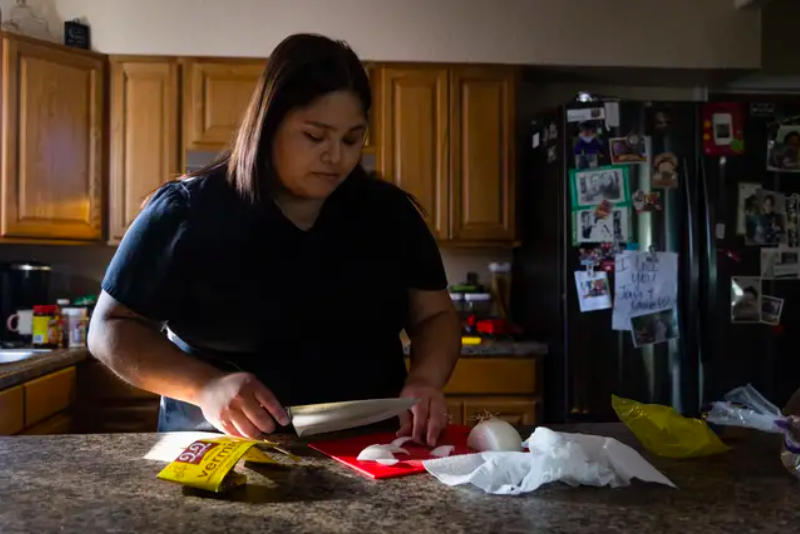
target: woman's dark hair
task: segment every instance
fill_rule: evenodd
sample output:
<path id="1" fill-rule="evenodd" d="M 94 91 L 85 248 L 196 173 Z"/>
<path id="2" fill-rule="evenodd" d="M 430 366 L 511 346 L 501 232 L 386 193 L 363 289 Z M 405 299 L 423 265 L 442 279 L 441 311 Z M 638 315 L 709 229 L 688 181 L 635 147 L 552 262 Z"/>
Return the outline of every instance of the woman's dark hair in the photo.
<path id="1" fill-rule="evenodd" d="M 271 144 L 277 129 L 289 111 L 309 104 L 317 98 L 329 93 L 344 90 L 352 91 L 360 101 L 365 117 L 369 114 L 372 103 L 370 83 L 361 61 L 345 42 L 313 34 L 295 34 L 284 39 L 274 50 L 259 81 L 231 147 L 212 164 L 186 176 L 200 176 L 225 169 L 229 182 L 244 200 L 257 204 L 266 198 L 266 190 L 276 179 L 271 161 Z M 360 163 L 353 172 L 367 176 Z"/>

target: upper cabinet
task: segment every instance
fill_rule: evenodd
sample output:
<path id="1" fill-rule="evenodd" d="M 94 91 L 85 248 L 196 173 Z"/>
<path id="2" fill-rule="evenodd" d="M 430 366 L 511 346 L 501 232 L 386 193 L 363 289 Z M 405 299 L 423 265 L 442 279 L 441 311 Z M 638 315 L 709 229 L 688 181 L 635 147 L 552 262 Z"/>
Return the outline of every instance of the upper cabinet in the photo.
<path id="1" fill-rule="evenodd" d="M 396 184 L 416 197 L 425 209 L 431 229 L 437 239 L 444 240 L 449 237 L 450 176 L 448 154 L 448 73 L 446 69 L 417 67 L 411 68 L 388 67 L 382 69 L 380 81 L 382 104 L 382 121 L 380 171 L 384 178 Z"/>
<path id="2" fill-rule="evenodd" d="M 266 65 L 266 60 L 196 59 L 185 59 L 184 64 L 184 146 L 186 150 L 220 151 L 227 147 L 231 141 L 251 99 L 260 77 Z"/>
<path id="3" fill-rule="evenodd" d="M 515 239 L 514 178 L 514 156 L 515 70 L 510 67 L 482 67 L 472 66 L 438 67 L 423 65 L 382 67 L 380 81 L 382 103 L 380 171 L 384 176 L 418 198 L 425 210 L 431 230 L 440 242 L 458 245 L 511 245 Z"/>
<path id="4" fill-rule="evenodd" d="M 373 105 L 364 146 L 364 164 L 421 200 L 432 232 L 441 244 L 461 246 L 511 246 L 515 241 L 514 176 L 514 128 L 516 71 L 513 67 L 455 66 L 365 63 L 372 89 Z M 110 181 L 110 239 L 117 242 L 139 211 L 142 200 L 164 181 L 179 175 L 185 167 L 187 152 L 217 153 L 230 145 L 266 63 L 262 60 L 227 59 L 111 57 L 112 127 Z"/>
<path id="5" fill-rule="evenodd" d="M 126 229 L 139 212 L 142 203 L 146 197 L 166 181 L 180 176 L 179 105 L 179 65 L 176 59 L 164 58 L 148 58 L 112 57 L 110 70 L 111 104 L 111 119 L 109 217 L 109 240 L 114 243 L 121 239 Z"/>
<path id="6" fill-rule="evenodd" d="M 2 152 L 2 201 L 0 205 L 0 233 L 5 240 L 98 240 L 102 238 L 102 211 L 104 164 L 104 87 L 105 59 L 100 55 L 4 33 L 2 37 Z"/>
<path id="7" fill-rule="evenodd" d="M 513 241 L 515 235 L 514 182 L 514 116 L 515 86 L 513 72 L 507 69 L 486 67 L 461 67 L 451 71 L 450 92 L 453 124 L 450 151 L 452 175 L 452 238 L 456 241 Z"/>

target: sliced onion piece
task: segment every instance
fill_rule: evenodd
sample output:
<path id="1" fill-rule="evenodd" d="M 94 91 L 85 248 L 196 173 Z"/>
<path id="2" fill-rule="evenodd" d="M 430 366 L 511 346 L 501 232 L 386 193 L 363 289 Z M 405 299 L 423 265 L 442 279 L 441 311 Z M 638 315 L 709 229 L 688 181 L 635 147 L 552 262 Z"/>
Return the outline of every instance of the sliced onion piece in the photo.
<path id="1" fill-rule="evenodd" d="M 433 449 L 430 453 L 431 456 L 438 457 L 440 458 L 449 456 L 454 451 L 455 447 L 452 445 L 443 445 Z"/>
<path id="2" fill-rule="evenodd" d="M 413 439 L 413 437 L 411 436 L 404 436 L 396 439 L 392 441 L 390 445 L 394 447 L 401 447 L 407 442 Z"/>
<path id="3" fill-rule="evenodd" d="M 362 450 L 357 457 L 357 460 L 362 461 L 386 461 L 393 460 L 396 464 L 396 460 L 393 453 L 386 445 L 375 444 L 367 447 Z"/>
<path id="4" fill-rule="evenodd" d="M 509 422 L 496 418 L 490 418 L 482 421 L 475 426 L 471 431 L 467 440 L 467 446 L 478 451 L 521 451 L 522 447 L 522 438 L 516 429 Z"/>

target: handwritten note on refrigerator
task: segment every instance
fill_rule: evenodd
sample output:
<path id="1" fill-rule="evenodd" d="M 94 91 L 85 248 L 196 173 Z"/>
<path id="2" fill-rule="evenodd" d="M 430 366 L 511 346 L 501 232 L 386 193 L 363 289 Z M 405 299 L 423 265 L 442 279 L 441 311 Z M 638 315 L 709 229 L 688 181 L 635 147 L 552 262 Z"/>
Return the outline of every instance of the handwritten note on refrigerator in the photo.
<path id="1" fill-rule="evenodd" d="M 630 330 L 630 317 L 645 313 L 665 310 L 677 306 L 677 290 L 678 254 L 670 252 L 626 252 L 615 257 L 615 291 L 612 318 L 612 329 L 617 330 Z"/>

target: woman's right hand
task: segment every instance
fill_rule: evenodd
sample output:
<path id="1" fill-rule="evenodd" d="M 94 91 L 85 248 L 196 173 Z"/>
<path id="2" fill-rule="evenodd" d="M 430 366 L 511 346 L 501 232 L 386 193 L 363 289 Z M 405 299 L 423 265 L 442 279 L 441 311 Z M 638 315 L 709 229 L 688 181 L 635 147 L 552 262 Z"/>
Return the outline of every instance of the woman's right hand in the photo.
<path id="1" fill-rule="evenodd" d="M 232 436 L 257 439 L 275 430 L 275 421 L 285 427 L 289 422 L 288 415 L 271 391 L 250 373 L 239 372 L 221 376 L 206 383 L 198 395 L 197 403 L 207 421 L 221 431 Z"/>

